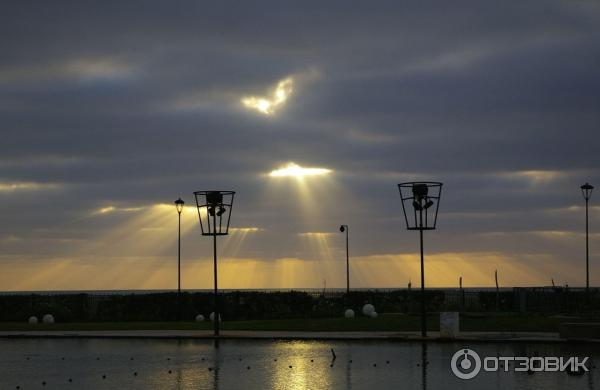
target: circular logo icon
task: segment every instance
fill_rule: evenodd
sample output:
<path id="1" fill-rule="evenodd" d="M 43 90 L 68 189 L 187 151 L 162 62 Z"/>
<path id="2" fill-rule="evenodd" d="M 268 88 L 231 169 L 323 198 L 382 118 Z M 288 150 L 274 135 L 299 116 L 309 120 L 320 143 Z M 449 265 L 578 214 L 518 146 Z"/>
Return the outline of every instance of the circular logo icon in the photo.
<path id="1" fill-rule="evenodd" d="M 468 349 L 461 349 L 454 354 L 451 360 L 451 368 L 454 375 L 461 379 L 466 380 L 474 378 L 481 370 L 481 360 L 479 356 L 475 351 Z"/>

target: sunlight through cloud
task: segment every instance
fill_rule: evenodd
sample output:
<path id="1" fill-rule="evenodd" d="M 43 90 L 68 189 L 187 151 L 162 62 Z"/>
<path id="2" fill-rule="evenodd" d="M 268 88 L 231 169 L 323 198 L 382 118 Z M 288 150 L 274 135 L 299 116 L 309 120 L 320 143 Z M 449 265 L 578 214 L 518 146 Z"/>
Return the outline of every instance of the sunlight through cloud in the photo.
<path id="1" fill-rule="evenodd" d="M 270 115 L 274 113 L 276 109 L 284 104 L 291 94 L 293 90 L 293 79 L 289 77 L 278 82 L 278 83 L 273 92 L 271 97 L 255 96 L 250 96 L 242 98 L 242 102 L 247 108 L 255 110 L 266 115 Z"/>
<path id="2" fill-rule="evenodd" d="M 294 177 L 301 178 L 307 176 L 311 176 L 326 175 L 332 172 L 331 169 L 315 167 L 302 167 L 297 164 L 293 163 L 288 163 L 288 164 L 280 168 L 274 170 L 269 173 L 269 177 Z"/>

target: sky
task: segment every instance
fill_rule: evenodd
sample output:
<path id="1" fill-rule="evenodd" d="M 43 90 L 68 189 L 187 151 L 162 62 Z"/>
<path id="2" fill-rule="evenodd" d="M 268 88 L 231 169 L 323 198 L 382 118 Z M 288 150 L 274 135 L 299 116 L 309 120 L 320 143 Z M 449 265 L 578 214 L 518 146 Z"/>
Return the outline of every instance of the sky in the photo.
<path id="1" fill-rule="evenodd" d="M 351 287 L 419 287 L 418 232 L 406 230 L 396 183 L 425 180 L 444 182 L 436 231 L 425 231 L 426 286 L 455 288 L 461 275 L 464 287 L 493 286 L 495 269 L 501 286 L 585 285 L 585 204 L 579 188 L 584 182 L 600 185 L 600 3 L 593 1 L 425 1 L 421 2 L 275 1 L 238 2 L 80 1 L 4 2 L 0 22 L 0 291 L 110 289 L 168 289 L 177 287 L 177 213 L 172 202 L 180 196 L 186 203 L 182 216 L 182 288 L 212 287 L 212 240 L 201 235 L 193 194 L 194 190 L 236 190 L 229 237 L 219 237 L 219 283 L 222 288 L 326 288 L 345 287 L 345 238 L 338 225 L 349 225 Z M 600 197 L 590 199 L 590 284 L 600 286 Z"/>

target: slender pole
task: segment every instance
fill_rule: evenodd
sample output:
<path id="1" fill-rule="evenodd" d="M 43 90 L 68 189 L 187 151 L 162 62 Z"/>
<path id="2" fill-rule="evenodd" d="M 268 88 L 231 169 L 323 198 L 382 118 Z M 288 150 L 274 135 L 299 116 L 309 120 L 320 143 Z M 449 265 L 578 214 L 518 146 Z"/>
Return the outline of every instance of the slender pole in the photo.
<path id="1" fill-rule="evenodd" d="M 347 294 L 349 294 L 350 290 L 350 281 L 349 262 L 349 239 L 348 237 L 349 233 L 349 229 L 347 225 L 346 228 L 346 260 L 347 270 L 346 274 L 347 290 Z"/>
<path id="2" fill-rule="evenodd" d="M 588 218 L 588 202 L 589 198 L 587 197 L 585 198 L 586 204 L 586 298 L 589 303 L 589 232 L 588 227 L 589 229 Z"/>
<path id="3" fill-rule="evenodd" d="M 217 260 L 217 246 L 216 223 L 216 219 L 217 218 L 213 217 L 214 228 L 213 229 L 213 237 L 214 259 L 214 335 L 219 337 L 219 326 L 220 328 L 219 319 L 219 311 L 218 288 Z"/>
<path id="4" fill-rule="evenodd" d="M 181 251 L 181 212 L 179 212 L 178 219 L 178 294 L 182 293 L 181 292 L 181 280 L 180 271 Z"/>
<path id="5" fill-rule="evenodd" d="M 419 212 L 420 216 L 419 221 L 420 241 L 421 267 L 421 333 L 422 337 L 427 337 L 426 322 L 426 305 L 425 301 L 424 274 L 424 261 L 423 238 L 422 210 L 422 208 Z"/>
<path id="6" fill-rule="evenodd" d="M 181 320 L 181 274 L 180 270 L 181 256 L 181 212 L 178 212 L 178 283 L 177 306 L 177 312 L 178 320 Z"/>

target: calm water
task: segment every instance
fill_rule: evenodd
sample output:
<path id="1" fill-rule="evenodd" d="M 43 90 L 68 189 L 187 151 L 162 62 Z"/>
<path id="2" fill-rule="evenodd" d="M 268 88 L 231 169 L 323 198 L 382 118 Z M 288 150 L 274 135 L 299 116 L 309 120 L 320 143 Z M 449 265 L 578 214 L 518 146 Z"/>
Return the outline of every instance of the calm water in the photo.
<path id="1" fill-rule="evenodd" d="M 582 376 L 570 376 L 563 372 L 547 373 L 481 372 L 476 378 L 466 381 L 454 377 L 450 369 L 451 356 L 460 348 L 471 348 L 483 356 L 590 356 L 595 362 L 600 360 L 600 347 L 593 345 L 538 344 L 508 344 L 418 343 L 375 341 L 241 341 L 229 340 L 221 341 L 217 349 L 211 340 L 187 341 L 183 340 L 1 339 L 0 344 L 0 389 L 72 389 L 335 389 L 558 389 L 598 389 L 599 371 L 594 369 Z M 336 351 L 337 359 L 332 363 L 331 347 Z"/>

